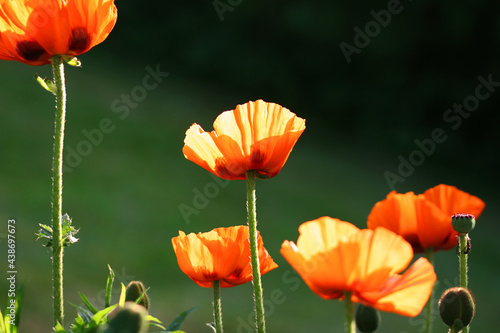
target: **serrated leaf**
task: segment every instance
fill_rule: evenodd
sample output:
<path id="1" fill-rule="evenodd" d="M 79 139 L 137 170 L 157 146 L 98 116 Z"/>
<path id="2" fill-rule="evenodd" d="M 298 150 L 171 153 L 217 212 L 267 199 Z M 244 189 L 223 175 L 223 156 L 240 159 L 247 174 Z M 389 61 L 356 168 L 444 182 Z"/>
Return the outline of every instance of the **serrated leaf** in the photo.
<path id="1" fill-rule="evenodd" d="M 195 307 L 190 309 L 183 312 L 177 316 L 171 324 L 167 327 L 167 331 L 178 330 L 181 326 L 184 321 L 189 314 L 198 308 L 198 306 Z"/>
<path id="2" fill-rule="evenodd" d="M 99 310 L 92 305 L 88 299 L 84 294 L 79 292 L 80 297 L 85 305 L 86 305 L 88 309 L 92 314 L 96 314 Z"/>
<path id="3" fill-rule="evenodd" d="M 73 236 L 76 235 L 79 231 L 80 230 L 74 228 L 73 224 L 72 226 L 72 221 L 68 214 L 64 214 L 62 217 L 62 226 L 63 244 L 64 246 L 68 246 L 72 244 L 77 242 L 79 239 Z"/>

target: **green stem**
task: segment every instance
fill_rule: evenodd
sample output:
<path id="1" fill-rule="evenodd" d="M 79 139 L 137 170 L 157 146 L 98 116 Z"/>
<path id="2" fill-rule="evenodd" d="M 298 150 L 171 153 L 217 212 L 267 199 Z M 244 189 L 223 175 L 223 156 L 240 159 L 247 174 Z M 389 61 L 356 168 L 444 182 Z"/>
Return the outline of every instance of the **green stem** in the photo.
<path id="1" fill-rule="evenodd" d="M 52 63 L 54 82 L 56 89 L 56 105 L 53 156 L 52 179 L 52 219 L 53 239 L 52 243 L 53 261 L 53 294 L 54 322 L 63 325 L 64 315 L 63 292 L 63 251 L 62 228 L 62 179 L 63 157 L 64 133 L 66 106 L 66 96 L 63 58 L 59 56 L 53 56 Z"/>
<path id="2" fill-rule="evenodd" d="M 423 333 L 431 333 L 432 331 L 432 308 L 434 301 L 434 286 L 431 291 L 431 294 L 427 303 L 426 302 L 425 310 L 424 329 Z M 426 249 L 425 255 L 428 260 L 431 264 L 433 267 L 434 265 L 434 253 L 432 248 L 430 249 Z"/>
<path id="3" fill-rule="evenodd" d="M 353 313 L 353 304 L 351 300 L 351 293 L 346 291 L 345 296 L 344 302 L 345 308 L 345 332 L 348 333 L 356 333 L 356 326 Z"/>
<path id="4" fill-rule="evenodd" d="M 220 280 L 216 280 L 218 281 L 213 281 L 213 293 L 214 313 L 214 317 L 216 328 L 216 333 L 223 333 L 222 318 L 221 302 L 220 289 Z"/>
<path id="5" fill-rule="evenodd" d="M 257 333 L 265 333 L 265 320 L 263 300 L 263 293 L 260 270 L 257 236 L 256 202 L 255 183 L 255 171 L 251 171 L 247 172 L 247 203 L 248 221 L 250 241 L 251 260 L 252 268 L 254 292 L 257 329 Z"/>
<path id="6" fill-rule="evenodd" d="M 467 245 L 467 234 L 461 234 L 463 233 L 459 234 L 459 239 L 460 261 L 460 286 L 464 288 L 467 288 L 467 284 L 468 280 L 467 273 L 468 265 L 467 260 L 468 256 L 465 252 Z"/>
<path id="7" fill-rule="evenodd" d="M 467 263 L 468 255 L 466 252 L 467 244 L 467 240 L 468 234 L 463 233 L 459 233 L 459 247 L 460 255 L 459 259 L 460 279 L 460 286 L 467 289 L 468 281 L 468 261 Z M 462 330 L 462 333 L 468 333 L 469 329 L 469 326 L 465 326 Z"/>

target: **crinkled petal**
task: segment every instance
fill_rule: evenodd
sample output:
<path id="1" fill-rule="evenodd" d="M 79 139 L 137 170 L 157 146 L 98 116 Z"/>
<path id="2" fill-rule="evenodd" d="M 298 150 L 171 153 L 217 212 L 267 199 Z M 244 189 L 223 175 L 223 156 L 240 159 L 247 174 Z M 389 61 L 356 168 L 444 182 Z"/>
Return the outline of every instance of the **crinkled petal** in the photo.
<path id="1" fill-rule="evenodd" d="M 360 291 L 353 296 L 353 301 L 357 302 L 361 302 L 380 310 L 412 317 L 417 316 L 422 310 L 431 295 L 432 289 L 436 280 L 436 275 L 432 265 L 424 258 L 419 258 L 404 274 L 392 276 L 380 290 L 367 292 Z"/>

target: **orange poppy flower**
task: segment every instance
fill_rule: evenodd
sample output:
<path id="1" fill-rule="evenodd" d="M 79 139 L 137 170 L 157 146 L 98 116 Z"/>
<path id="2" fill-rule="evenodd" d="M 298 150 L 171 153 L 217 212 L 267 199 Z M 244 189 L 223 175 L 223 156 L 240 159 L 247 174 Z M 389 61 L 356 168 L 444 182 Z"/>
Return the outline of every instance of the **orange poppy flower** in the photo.
<path id="1" fill-rule="evenodd" d="M 457 245 L 457 232 L 452 229 L 451 216 L 456 213 L 468 213 L 479 217 L 485 205 L 482 200 L 452 186 L 441 184 L 426 191 L 422 194 L 416 195 L 412 192 L 401 194 L 391 191 L 385 199 L 375 204 L 368 217 L 367 226 L 371 229 L 381 226 L 393 231 L 402 236 L 411 243 L 415 252 L 423 252 L 427 249 L 442 250 L 450 249 Z"/>
<path id="2" fill-rule="evenodd" d="M 282 244 L 281 253 L 302 278 L 314 293 L 325 299 L 343 298 L 346 292 L 351 292 L 351 300 L 380 310 L 407 316 L 415 316 L 419 314 L 430 296 L 436 277 L 432 266 L 426 258 L 420 258 L 401 275 L 399 275 L 409 264 L 414 256 L 411 245 L 400 236 L 385 228 L 367 229 L 361 230 L 347 222 L 328 217 L 323 217 L 303 224 L 299 228 L 300 235 L 296 244 L 287 240 Z"/>
<path id="3" fill-rule="evenodd" d="M 257 170 L 257 177 L 268 178 L 276 176 L 285 163 L 293 147 L 305 128 L 305 121 L 280 105 L 259 100 L 236 106 L 235 110 L 226 111 L 217 117 L 213 125 L 214 131 L 209 133 L 204 131 L 200 125 L 194 123 L 186 133 L 183 151 L 185 157 L 221 178 L 232 180 L 237 179 L 246 179 L 246 173 L 251 170 Z"/>
<path id="4" fill-rule="evenodd" d="M 52 56 L 56 55 L 73 57 L 86 52 L 94 46 L 105 40 L 115 25 L 117 18 L 117 10 L 114 4 L 114 0 L 26 0 L 22 1 L 2 0 L 0 4 L 0 59 L 9 60 L 14 60 L 31 65 L 37 65 L 50 64 Z"/>
<path id="5" fill-rule="evenodd" d="M 252 280 L 252 273 L 250 257 L 249 230 L 247 226 L 236 226 L 227 228 L 217 228 L 209 232 L 196 234 L 192 233 L 187 235 L 183 232 L 179 230 L 179 236 L 172 238 L 172 242 L 179 266 L 183 272 L 199 285 L 203 287 L 212 287 L 212 282 L 220 279 L 220 287 L 231 287 L 246 283 Z M 278 267 L 272 259 L 264 247 L 260 234 L 258 234 L 258 239 L 260 270 L 262 275 Z"/>

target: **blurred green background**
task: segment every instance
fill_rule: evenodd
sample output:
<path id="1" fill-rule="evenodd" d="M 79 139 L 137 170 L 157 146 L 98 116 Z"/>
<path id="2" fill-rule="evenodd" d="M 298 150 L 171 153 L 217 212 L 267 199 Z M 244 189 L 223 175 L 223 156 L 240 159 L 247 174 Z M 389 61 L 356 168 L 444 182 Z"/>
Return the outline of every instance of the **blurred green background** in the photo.
<path id="1" fill-rule="evenodd" d="M 421 192 L 440 183 L 454 185 L 485 200 L 487 206 L 471 236 L 470 285 L 479 307 L 472 328 L 479 333 L 496 327 L 500 275 L 498 239 L 498 167 L 499 79 L 500 6 L 497 0 L 479 0 L 468 4 L 447 0 L 327 2 L 286 1 L 260 2 L 220 0 L 227 10 L 219 14 L 211 0 L 196 3 L 117 1 L 119 20 L 109 39 L 81 57 L 83 68 L 67 68 L 68 103 L 66 150 L 63 211 L 69 214 L 78 228 L 80 241 L 65 251 L 65 284 L 67 323 L 76 315 L 71 303 L 80 304 L 78 292 L 84 293 L 98 305 L 102 304 L 108 264 L 117 272 L 117 281 L 142 280 L 150 290 L 153 315 L 168 323 L 183 310 L 199 305 L 182 326 L 188 332 L 211 332 L 205 323 L 212 321 L 211 290 L 200 288 L 179 270 L 170 240 L 179 232 L 205 232 L 217 227 L 246 223 L 245 181 L 217 182 L 207 171 L 184 159 L 181 151 L 185 132 L 194 121 L 210 131 L 217 115 L 242 103 L 260 98 L 283 105 L 307 120 L 307 127 L 279 176 L 256 184 L 259 227 L 266 247 L 280 267 L 263 277 L 268 332 L 343 332 L 343 303 L 321 300 L 299 279 L 278 252 L 283 240 L 297 240 L 299 224 L 327 214 L 364 227 L 372 206 L 392 190 Z M 27 284 L 20 332 L 49 332 L 52 324 L 50 252 L 34 239 L 40 223 L 50 223 L 50 179 L 53 127 L 53 97 L 36 85 L 35 75 L 51 77 L 50 66 L 34 67 L 5 61 L 0 62 L 0 226 L 0 247 L 6 264 L 6 221 L 16 219 L 18 283 Z M 226 332 L 250 333 L 248 318 L 252 311 L 251 284 L 221 291 Z M 458 262 L 453 250 L 436 253 L 437 293 L 457 284 Z M 380 332 L 419 332 L 423 319 L 384 314 Z M 489 96 L 480 100 L 467 115 L 445 120 L 454 104 L 473 103 L 481 77 L 492 82 Z M 194 193 L 214 190 L 198 213 L 184 218 L 178 205 L 193 206 Z M 400 162 L 411 158 L 419 165 L 392 186 L 386 180 L 387 171 L 397 175 Z M 439 127 L 446 137 L 428 154 L 421 153 L 415 141 L 428 142 Z M 149 68 L 166 73 L 154 90 L 141 89 Z M 347 59 L 340 44 L 358 48 Z M 2 277 L 0 303 L 5 303 L 7 283 Z M 446 330 L 436 315 L 435 331 Z M 97 134 L 104 118 L 107 132 Z M 87 135 L 93 133 L 93 145 Z"/>

